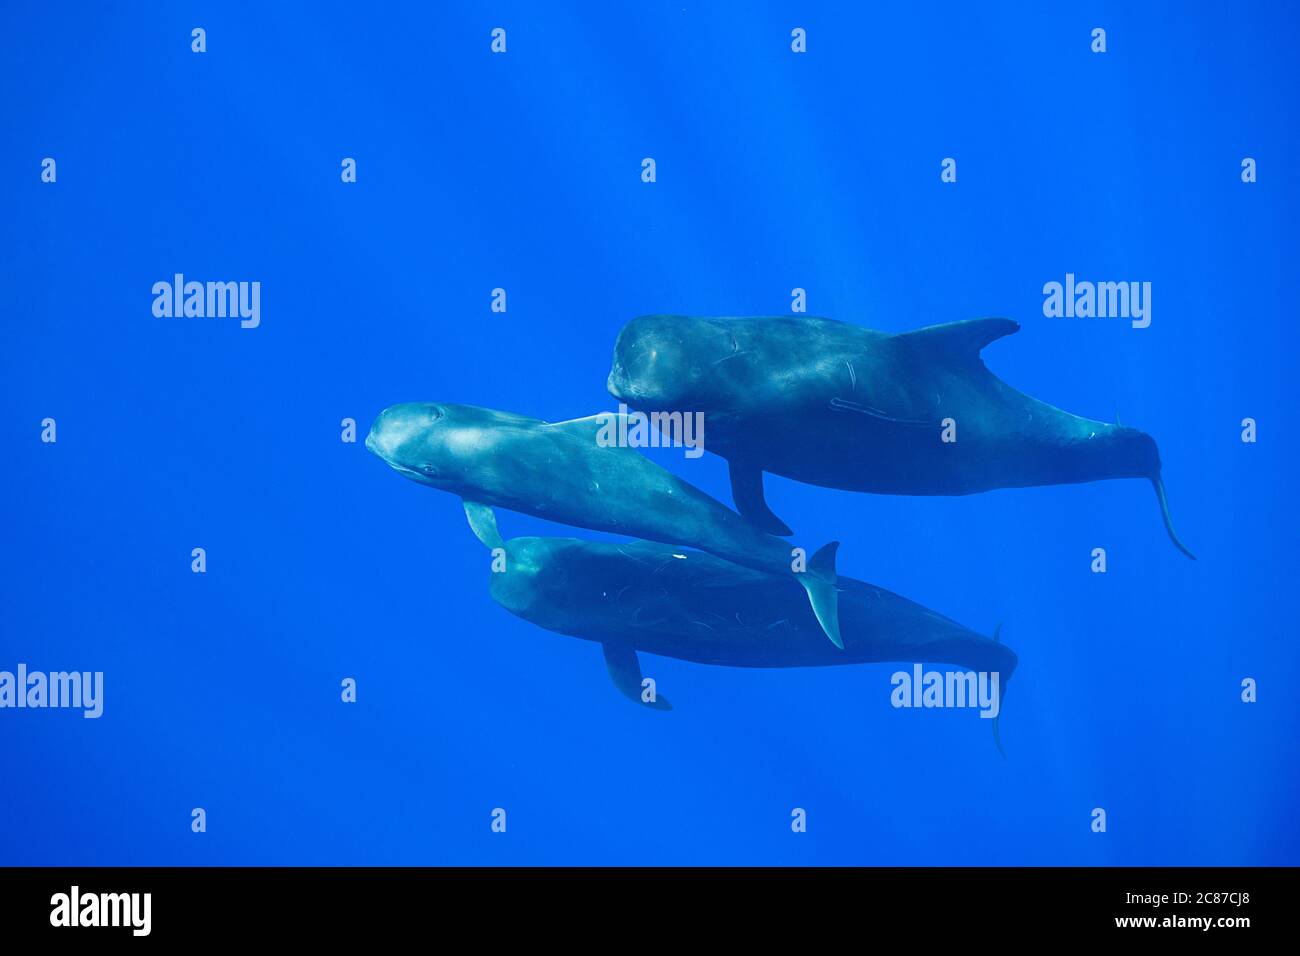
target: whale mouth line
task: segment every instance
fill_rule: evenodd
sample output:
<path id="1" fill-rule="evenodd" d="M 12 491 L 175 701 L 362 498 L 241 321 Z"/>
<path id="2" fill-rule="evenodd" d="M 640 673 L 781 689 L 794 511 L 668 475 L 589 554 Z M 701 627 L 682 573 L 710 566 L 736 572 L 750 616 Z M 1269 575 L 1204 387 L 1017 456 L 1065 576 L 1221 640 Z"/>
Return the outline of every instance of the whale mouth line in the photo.
<path id="1" fill-rule="evenodd" d="M 615 398 L 625 401 L 639 397 L 638 389 L 628 381 L 616 381 L 615 376 L 611 374 L 606 383 L 607 391 Z"/>
<path id="2" fill-rule="evenodd" d="M 365 443 L 366 448 L 370 451 L 385 464 L 405 477 L 416 479 L 421 479 L 429 477 L 415 469 L 398 462 L 385 451 L 375 439 L 373 435 L 369 435 Z"/>
<path id="3" fill-rule="evenodd" d="M 384 463 L 404 477 L 417 481 L 423 482 L 427 482 L 429 477 L 417 470 L 395 462 L 381 455 L 379 456 Z"/>

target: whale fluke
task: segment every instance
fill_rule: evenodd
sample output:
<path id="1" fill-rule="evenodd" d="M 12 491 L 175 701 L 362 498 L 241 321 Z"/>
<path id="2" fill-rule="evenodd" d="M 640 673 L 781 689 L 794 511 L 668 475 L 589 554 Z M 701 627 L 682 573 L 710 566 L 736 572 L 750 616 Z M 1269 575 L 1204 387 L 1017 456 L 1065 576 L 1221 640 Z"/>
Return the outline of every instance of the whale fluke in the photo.
<path id="1" fill-rule="evenodd" d="M 1002 760 L 1006 760 L 1006 750 L 1002 749 L 1002 729 L 999 722 L 1002 718 L 1002 705 L 1006 704 L 1006 688 L 1010 687 L 1012 675 L 1002 672 L 1001 688 L 997 697 L 997 714 L 993 721 L 993 741 L 998 753 L 1002 754 Z M 1002 623 L 998 622 L 997 627 L 993 628 L 993 640 L 997 644 L 1002 644 Z"/>
<path id="2" fill-rule="evenodd" d="M 1167 532 L 1174 545 L 1184 554 L 1192 560 L 1196 560 L 1195 556 L 1179 539 L 1173 527 L 1166 494 L 1162 479 L 1158 474 L 1150 479 L 1156 492 L 1161 509 L 1163 521 Z"/>
<path id="3" fill-rule="evenodd" d="M 1007 676 L 1005 680 L 1000 681 L 1000 685 L 998 705 L 998 713 L 992 719 L 992 731 L 996 748 L 1004 760 L 1007 758 L 1000 736 L 1000 719 L 1002 708 L 1010 678 Z M 1000 644 L 1001 638 L 1002 622 L 998 623 L 992 636 L 993 641 Z"/>
<path id="4" fill-rule="evenodd" d="M 835 541 L 829 543 L 814 553 L 805 572 L 797 574 L 797 578 L 808 594 L 816 617 L 823 630 L 835 646 L 843 650 L 844 646 L 839 630 L 837 577 L 835 567 L 835 557 L 840 542 Z"/>

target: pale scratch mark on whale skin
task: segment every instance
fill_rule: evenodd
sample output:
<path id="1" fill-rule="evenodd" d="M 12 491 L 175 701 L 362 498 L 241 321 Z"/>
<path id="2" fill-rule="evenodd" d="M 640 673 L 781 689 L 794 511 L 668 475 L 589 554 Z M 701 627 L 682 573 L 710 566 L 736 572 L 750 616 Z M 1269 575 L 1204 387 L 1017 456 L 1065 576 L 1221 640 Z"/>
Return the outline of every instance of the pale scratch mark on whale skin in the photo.
<path id="1" fill-rule="evenodd" d="M 748 354 L 748 353 L 744 351 L 735 352 L 713 362 L 713 367 L 735 358 Z"/>
<path id="2" fill-rule="evenodd" d="M 835 397 L 830 400 L 831 409 L 837 411 L 851 411 L 896 424 L 929 427 L 934 423 L 926 421 L 896 418 L 869 406 Z"/>

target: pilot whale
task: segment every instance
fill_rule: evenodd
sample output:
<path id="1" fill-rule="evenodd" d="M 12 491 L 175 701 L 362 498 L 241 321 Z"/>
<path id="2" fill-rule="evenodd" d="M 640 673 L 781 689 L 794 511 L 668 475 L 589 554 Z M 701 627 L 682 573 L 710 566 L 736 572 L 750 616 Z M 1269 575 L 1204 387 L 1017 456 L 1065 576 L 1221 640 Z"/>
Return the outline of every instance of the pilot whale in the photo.
<path id="1" fill-rule="evenodd" d="M 553 423 L 475 406 L 425 402 L 396 405 L 384 410 L 372 424 L 365 446 L 404 476 L 418 483 L 460 495 L 474 534 L 494 548 L 501 543 L 492 507 L 496 506 L 583 528 L 693 547 L 767 574 L 794 578 L 806 592 L 823 631 L 837 647 L 842 647 L 838 626 L 835 558 L 838 542 L 827 544 L 804 563 L 793 559 L 789 542 L 767 534 L 711 497 L 629 448 L 603 445 L 599 437 L 608 432 L 609 415 Z"/>
<path id="2" fill-rule="evenodd" d="M 616 689 L 633 701 L 659 711 L 673 709 L 656 687 L 653 699 L 646 700 L 638 651 L 704 664 L 760 668 L 810 667 L 888 661 L 949 664 L 998 676 L 1002 696 L 1017 664 L 1017 656 L 1006 646 L 888 590 L 840 575 L 839 619 L 843 651 L 814 638 L 820 627 L 795 584 L 695 551 L 643 541 L 613 543 L 549 537 L 518 537 L 503 543 L 504 559 L 491 575 L 490 592 L 496 602 L 514 614 L 548 630 L 602 644 L 607 669 Z"/>
<path id="3" fill-rule="evenodd" d="M 987 344 L 1019 330 L 1016 321 L 981 317 L 893 335 L 828 319 L 799 316 L 731 318 L 649 315 L 632 320 L 619 334 L 606 386 L 612 395 L 636 410 L 702 411 L 710 450 L 729 460 L 733 498 L 739 512 L 775 535 L 791 532 L 768 508 L 762 491 L 764 471 L 829 488 L 900 495 L 963 495 L 1003 488 L 1087 482 L 1119 478 L 1146 478 L 1153 484 L 1168 535 L 1182 553 L 1194 557 L 1173 531 L 1155 440 L 1141 430 L 1075 416 L 1015 390 L 988 371 L 979 354 Z"/>

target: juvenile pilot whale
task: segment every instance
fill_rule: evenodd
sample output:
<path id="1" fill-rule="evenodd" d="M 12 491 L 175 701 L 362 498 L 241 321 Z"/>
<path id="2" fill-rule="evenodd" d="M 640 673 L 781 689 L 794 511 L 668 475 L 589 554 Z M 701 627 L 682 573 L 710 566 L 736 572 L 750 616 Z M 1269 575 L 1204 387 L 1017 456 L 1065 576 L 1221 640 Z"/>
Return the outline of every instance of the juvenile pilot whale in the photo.
<path id="1" fill-rule="evenodd" d="M 695 487 L 627 447 L 603 446 L 597 440 L 608 424 L 606 415 L 552 424 L 519 415 L 474 406 L 425 402 L 396 405 L 384 410 L 373 423 L 365 446 L 404 476 L 419 483 L 461 496 L 471 526 L 480 539 L 494 547 L 501 541 L 491 507 L 497 506 L 574 526 L 693 547 L 756 570 L 797 580 L 806 592 L 822 629 L 835 645 L 842 647 L 837 621 L 835 557 L 838 542 L 827 544 L 796 572 L 789 543 L 768 534 Z"/>
<path id="2" fill-rule="evenodd" d="M 653 701 L 644 699 L 638 651 L 704 664 L 763 668 L 806 667 L 889 661 L 954 664 L 970 670 L 999 675 L 999 706 L 1018 659 L 1008 647 L 890 591 L 843 576 L 837 578 L 840 592 L 839 620 L 844 649 L 838 651 L 817 638 L 818 623 L 793 583 L 724 561 L 705 553 L 642 541 L 614 543 L 547 537 L 520 537 L 504 542 L 504 569 L 491 573 L 490 594 L 503 608 L 545 629 L 602 644 L 607 669 L 616 689 L 631 700 L 662 711 L 672 707 L 656 690 Z"/>
<path id="3" fill-rule="evenodd" d="M 1186 556 L 1194 557 L 1173 532 L 1155 440 L 1140 430 L 1075 416 L 1017 391 L 990 373 L 979 356 L 984 346 L 1019 329 L 1017 322 L 1001 318 L 973 319 L 893 335 L 824 318 L 798 317 L 715 318 L 654 314 L 634 319 L 619 333 L 607 385 L 611 394 L 636 410 L 703 411 L 708 449 L 728 459 L 736 509 L 774 535 L 791 533 L 764 502 L 763 471 L 824 487 L 903 495 L 962 495 L 1002 488 L 1086 482 L 1116 478 L 1146 478 L 1153 484 L 1169 538 Z"/>

